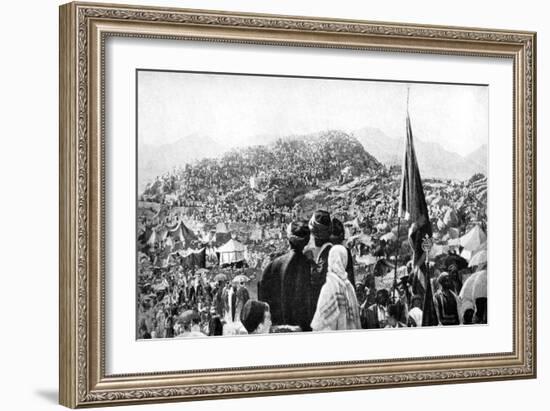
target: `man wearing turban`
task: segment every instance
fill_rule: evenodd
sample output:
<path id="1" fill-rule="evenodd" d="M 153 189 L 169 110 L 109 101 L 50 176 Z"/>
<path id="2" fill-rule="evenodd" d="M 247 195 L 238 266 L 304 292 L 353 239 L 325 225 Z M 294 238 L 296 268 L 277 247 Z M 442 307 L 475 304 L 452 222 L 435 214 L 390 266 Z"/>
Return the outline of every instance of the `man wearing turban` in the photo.
<path id="1" fill-rule="evenodd" d="M 326 210 L 316 210 L 309 222 L 309 226 L 314 244 L 309 246 L 305 249 L 304 253 L 311 261 L 312 266 L 311 277 L 312 288 L 311 311 L 315 313 L 320 292 L 326 280 L 328 265 L 328 256 L 332 245 L 330 239 L 332 228 L 332 223 L 330 215 Z"/>
<path id="2" fill-rule="evenodd" d="M 313 314 L 311 300 L 312 289 L 310 260 L 302 253 L 310 238 L 310 232 L 307 221 L 295 221 L 287 226 L 287 236 L 290 248 L 287 253 L 272 260 L 264 270 L 261 279 L 258 283 L 258 300 L 269 303 L 273 325 L 298 325 L 304 331 L 311 331 L 310 324 Z"/>

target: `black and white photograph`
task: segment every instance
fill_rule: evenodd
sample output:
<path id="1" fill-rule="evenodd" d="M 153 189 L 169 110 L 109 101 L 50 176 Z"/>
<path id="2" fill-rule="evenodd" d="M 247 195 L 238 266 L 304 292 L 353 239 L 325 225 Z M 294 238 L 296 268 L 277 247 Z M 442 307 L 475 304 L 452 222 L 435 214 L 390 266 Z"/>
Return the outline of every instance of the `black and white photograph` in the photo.
<path id="1" fill-rule="evenodd" d="M 194 338 L 279 333 L 356 331 L 424 327 L 470 327 L 488 324 L 487 261 L 487 223 L 489 88 L 484 84 L 431 83 L 354 78 L 337 78 L 136 69 L 136 95 L 136 339 Z"/>

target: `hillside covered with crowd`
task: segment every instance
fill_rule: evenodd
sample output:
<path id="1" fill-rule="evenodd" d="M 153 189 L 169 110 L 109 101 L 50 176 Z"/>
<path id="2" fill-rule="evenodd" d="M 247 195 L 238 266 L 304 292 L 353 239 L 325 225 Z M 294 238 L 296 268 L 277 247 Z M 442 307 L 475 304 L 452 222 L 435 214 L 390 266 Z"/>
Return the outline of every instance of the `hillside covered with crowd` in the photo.
<path id="1" fill-rule="evenodd" d="M 337 242 L 343 244 L 350 252 L 347 260 L 354 274 L 354 286 L 359 304 L 369 306 L 376 303 L 376 292 L 383 289 L 395 294 L 395 277 L 403 278 L 410 274 L 411 249 L 408 245 L 406 221 L 398 222 L 397 209 L 401 172 L 399 167 L 386 167 L 369 154 L 355 138 L 340 131 L 329 131 L 313 135 L 289 137 L 264 146 L 254 146 L 231 151 L 218 158 L 204 159 L 179 167 L 149 183 L 139 197 L 137 221 L 138 275 L 138 334 L 139 338 L 160 337 L 218 335 L 242 312 L 247 301 L 258 299 L 263 277 L 273 261 L 289 251 L 290 223 L 310 220 L 317 210 L 325 210 L 330 215 L 331 227 L 342 224 Z M 430 256 L 435 272 L 452 271 L 453 289 L 458 299 L 462 286 L 487 260 L 473 266 L 468 262 L 486 248 L 487 178 L 479 173 L 466 181 L 425 179 L 423 183 L 433 234 L 433 245 Z M 412 309 L 412 283 L 406 283 L 407 305 Z M 296 324 L 274 324 L 274 330 L 293 330 Z M 314 249 L 314 235 L 308 238 L 308 246 Z"/>

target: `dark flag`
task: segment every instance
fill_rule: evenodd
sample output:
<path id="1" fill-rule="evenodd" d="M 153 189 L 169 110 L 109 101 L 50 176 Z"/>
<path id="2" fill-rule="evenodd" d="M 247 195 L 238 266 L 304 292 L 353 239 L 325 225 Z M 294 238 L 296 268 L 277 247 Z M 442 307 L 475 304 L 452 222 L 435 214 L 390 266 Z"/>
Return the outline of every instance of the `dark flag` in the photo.
<path id="1" fill-rule="evenodd" d="M 406 127 L 406 137 L 405 152 L 402 170 L 402 175 L 398 215 L 408 221 L 410 225 L 408 236 L 409 236 L 409 243 L 413 252 L 413 264 L 416 268 L 417 273 L 417 277 L 425 291 L 424 298 L 423 325 L 437 325 L 437 320 L 433 303 L 433 296 L 430 281 L 425 280 L 430 277 L 423 275 L 427 271 L 426 258 L 426 252 L 422 249 L 423 241 L 432 237 L 432 230 L 416 156 L 414 148 L 411 124 L 409 115 L 407 112 Z"/>

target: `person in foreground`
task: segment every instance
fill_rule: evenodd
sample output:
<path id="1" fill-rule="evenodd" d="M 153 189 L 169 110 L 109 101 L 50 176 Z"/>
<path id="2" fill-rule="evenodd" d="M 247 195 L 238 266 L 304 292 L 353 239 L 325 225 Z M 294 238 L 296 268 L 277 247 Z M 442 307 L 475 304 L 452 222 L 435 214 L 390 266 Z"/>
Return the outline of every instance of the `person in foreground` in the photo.
<path id="1" fill-rule="evenodd" d="M 302 253 L 310 238 L 310 232 L 307 221 L 295 221 L 288 225 L 287 234 L 290 250 L 285 254 L 276 258 L 267 265 L 263 272 L 262 278 L 258 283 L 258 300 L 269 303 L 273 325 L 297 325 L 304 331 L 309 331 L 313 313 L 311 309 L 311 267 L 310 260 Z"/>
<path id="2" fill-rule="evenodd" d="M 309 245 L 303 251 L 304 255 L 311 260 L 311 302 L 310 312 L 315 312 L 321 289 L 325 283 L 328 269 L 328 257 L 332 244 L 330 241 L 332 223 L 330 215 L 326 210 L 316 210 L 309 222 L 309 226 L 313 240 L 313 246 Z"/>
<path id="3" fill-rule="evenodd" d="M 407 323 L 408 327 L 422 327 L 422 320 L 423 314 L 422 309 L 423 303 L 422 298 L 418 295 L 414 295 L 411 299 L 411 304 L 412 308 L 409 310 Z"/>
<path id="4" fill-rule="evenodd" d="M 326 281 L 321 289 L 316 310 L 311 325 L 312 331 L 361 329 L 359 311 L 359 307 L 354 288 L 348 278 L 348 274 L 346 270 L 348 256 L 347 249 L 341 245 L 334 245 L 330 250 L 328 257 L 328 267 Z"/>
<path id="5" fill-rule="evenodd" d="M 268 304 L 264 302 L 255 300 L 248 300 L 244 305 L 241 314 L 240 319 L 231 323 L 227 323 L 223 325 L 223 330 L 222 335 L 227 336 L 255 334 L 265 334 L 270 333 L 272 324 L 271 317 L 270 308 Z"/>
<path id="6" fill-rule="evenodd" d="M 387 324 L 384 328 L 402 328 L 407 326 L 403 323 L 398 320 L 401 316 L 402 306 L 398 303 L 396 304 L 390 304 L 388 308 L 388 315 Z"/>
<path id="7" fill-rule="evenodd" d="M 267 303 L 255 300 L 248 300 L 244 305 L 241 316 L 241 321 L 248 334 L 265 334 L 269 333 L 272 325 L 271 318 L 270 308 Z"/>
<path id="8" fill-rule="evenodd" d="M 438 280 L 440 288 L 433 296 L 434 303 L 439 325 L 447 326 L 450 325 L 458 325 L 460 324 L 458 308 L 458 298 L 452 289 L 453 284 L 451 278 L 447 272 L 442 272 L 439 277 Z"/>
<path id="9" fill-rule="evenodd" d="M 366 300 L 362 307 L 360 312 L 362 328 L 369 329 L 375 329 L 384 328 L 387 324 L 388 313 L 387 312 L 387 308 L 390 298 L 388 290 L 384 289 L 376 290 L 375 303 L 367 307 L 368 300 Z"/>

